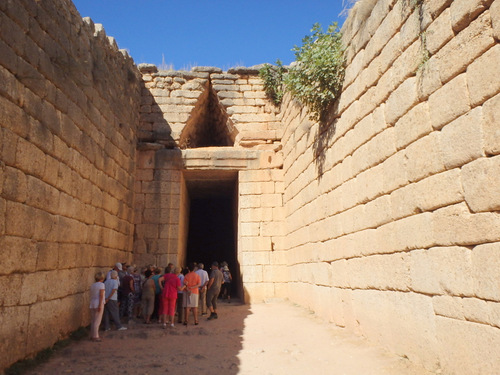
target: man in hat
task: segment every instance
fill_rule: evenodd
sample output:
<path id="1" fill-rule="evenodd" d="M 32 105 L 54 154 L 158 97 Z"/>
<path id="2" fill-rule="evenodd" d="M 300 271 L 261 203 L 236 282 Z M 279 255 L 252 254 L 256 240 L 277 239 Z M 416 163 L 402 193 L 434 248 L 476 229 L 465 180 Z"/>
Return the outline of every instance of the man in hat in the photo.
<path id="1" fill-rule="evenodd" d="M 111 273 L 113 270 L 117 272 L 118 275 L 118 273 L 123 271 L 123 267 L 121 263 L 119 262 L 117 262 L 113 268 L 108 271 L 106 276 L 105 280 L 107 280 L 111 278 Z"/>

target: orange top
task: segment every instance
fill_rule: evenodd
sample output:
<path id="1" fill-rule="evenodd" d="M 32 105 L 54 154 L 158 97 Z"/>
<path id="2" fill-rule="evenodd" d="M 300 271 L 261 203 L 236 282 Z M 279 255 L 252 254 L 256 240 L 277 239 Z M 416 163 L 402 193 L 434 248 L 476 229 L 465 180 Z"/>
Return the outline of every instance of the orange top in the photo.
<path id="1" fill-rule="evenodd" d="M 199 293 L 198 289 L 201 283 L 201 280 L 199 275 L 194 272 L 189 272 L 184 278 L 184 284 L 187 285 L 187 291 L 191 292 L 193 294 L 199 294 Z"/>

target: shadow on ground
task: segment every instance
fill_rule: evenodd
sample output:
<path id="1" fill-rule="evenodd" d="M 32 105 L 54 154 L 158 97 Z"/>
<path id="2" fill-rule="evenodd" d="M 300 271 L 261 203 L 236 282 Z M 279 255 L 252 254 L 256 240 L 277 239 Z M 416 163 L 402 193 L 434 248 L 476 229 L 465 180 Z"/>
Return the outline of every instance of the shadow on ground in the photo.
<path id="1" fill-rule="evenodd" d="M 112 330 L 101 334 L 102 342 L 96 343 L 85 340 L 73 343 L 57 352 L 49 361 L 26 373 L 29 374 L 46 374 L 67 373 L 71 374 L 104 373 L 135 374 L 161 374 L 202 373 L 206 375 L 218 374 L 235 375 L 239 373 L 240 365 L 238 355 L 242 348 L 242 337 L 245 319 L 250 313 L 249 306 L 234 301 L 230 304 L 226 303 L 219 303 L 219 319 L 208 321 L 206 316 L 200 316 L 199 325 L 195 326 L 192 319 L 187 327 L 181 324 L 164 329 L 158 324 L 145 325 L 141 322 L 130 322 L 126 331 Z"/>

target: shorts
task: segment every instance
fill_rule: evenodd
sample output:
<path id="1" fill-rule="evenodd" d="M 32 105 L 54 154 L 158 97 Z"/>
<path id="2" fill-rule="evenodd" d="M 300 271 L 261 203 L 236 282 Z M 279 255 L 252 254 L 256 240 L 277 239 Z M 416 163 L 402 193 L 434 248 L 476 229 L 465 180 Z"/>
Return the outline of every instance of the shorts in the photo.
<path id="1" fill-rule="evenodd" d="M 190 308 L 194 307 L 198 307 L 198 294 L 191 293 L 191 294 L 184 293 L 183 300 L 183 307 L 187 307 Z"/>

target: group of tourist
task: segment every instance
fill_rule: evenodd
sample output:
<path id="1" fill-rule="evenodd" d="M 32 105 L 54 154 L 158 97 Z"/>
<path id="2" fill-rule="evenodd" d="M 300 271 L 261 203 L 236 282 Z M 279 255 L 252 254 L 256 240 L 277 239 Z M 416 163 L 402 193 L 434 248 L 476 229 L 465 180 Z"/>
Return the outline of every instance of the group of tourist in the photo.
<path id="1" fill-rule="evenodd" d="M 150 324 L 154 321 L 162 324 L 163 328 L 174 327 L 176 314 L 178 322 L 187 326 L 189 322 L 189 315 L 192 314 L 195 326 L 199 324 L 199 315 L 206 315 L 209 310 L 208 320 L 217 319 L 217 298 L 223 298 L 230 302 L 232 276 L 227 263 L 222 261 L 220 269 L 218 262 L 212 262 L 210 275 L 204 269 L 204 263 L 192 263 L 183 269 L 170 263 L 165 268 L 163 274 L 161 269 L 150 264 L 139 271 L 136 267 L 125 264 L 118 263 L 105 274 L 100 271 L 95 274 L 95 282 L 90 286 L 91 337 L 92 341 L 100 342 L 99 329 L 102 321 L 104 331 L 110 330 L 112 320 L 117 330 L 127 330 L 122 321 L 127 322 L 131 319 L 143 319 L 145 324 Z"/>

